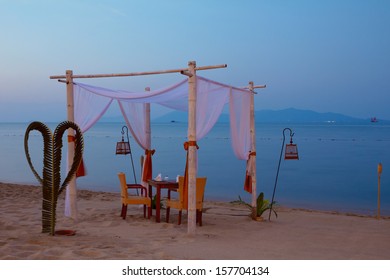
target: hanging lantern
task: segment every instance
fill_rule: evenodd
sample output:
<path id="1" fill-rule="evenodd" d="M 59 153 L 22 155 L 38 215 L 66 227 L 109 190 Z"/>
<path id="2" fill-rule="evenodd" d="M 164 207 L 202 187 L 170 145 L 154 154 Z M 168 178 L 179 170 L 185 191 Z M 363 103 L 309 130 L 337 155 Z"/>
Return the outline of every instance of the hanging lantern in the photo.
<path id="1" fill-rule="evenodd" d="M 297 145 L 292 143 L 292 141 L 291 140 L 290 144 L 286 144 L 285 153 L 285 160 L 298 160 L 299 158 L 298 154 Z"/>
<path id="2" fill-rule="evenodd" d="M 122 155 L 126 155 L 131 153 L 130 149 L 130 145 L 129 142 L 125 142 L 123 136 L 121 142 L 117 142 L 116 147 L 116 154 Z"/>
<path id="3" fill-rule="evenodd" d="M 122 137 L 121 142 L 117 142 L 116 147 L 116 154 L 123 155 L 131 154 L 130 142 L 129 141 L 128 130 L 127 126 L 123 126 L 121 131 Z M 125 132 L 124 129 L 126 129 L 127 141 L 126 143 L 124 140 L 124 136 Z"/>
<path id="4" fill-rule="evenodd" d="M 137 180 L 135 172 L 134 164 L 133 160 L 132 153 L 130 145 L 130 141 L 128 133 L 128 129 L 127 126 L 124 125 L 122 128 L 121 135 L 122 133 L 122 138 L 120 142 L 117 142 L 116 147 L 116 155 L 125 155 L 130 154 L 131 163 L 133 172 L 134 180 L 137 185 Z M 126 131 L 126 133 L 127 141 L 124 141 L 125 129 Z M 137 189 L 137 193 L 138 195 L 138 191 Z"/>

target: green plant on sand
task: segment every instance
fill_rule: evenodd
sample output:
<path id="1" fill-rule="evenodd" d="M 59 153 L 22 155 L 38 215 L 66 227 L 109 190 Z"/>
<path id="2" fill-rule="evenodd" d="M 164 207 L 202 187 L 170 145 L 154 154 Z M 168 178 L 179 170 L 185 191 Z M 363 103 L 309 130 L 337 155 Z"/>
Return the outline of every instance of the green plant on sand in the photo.
<path id="1" fill-rule="evenodd" d="M 83 137 L 80 129 L 74 122 L 66 121 L 59 124 L 53 134 L 51 131 L 46 125 L 40 122 L 33 122 L 27 127 L 24 139 L 25 154 L 29 165 L 33 173 L 41 185 L 43 197 L 42 206 L 42 232 L 45 233 L 55 234 L 56 214 L 56 210 L 58 197 L 63 191 L 72 179 L 76 172 L 81 162 L 83 150 Z M 73 163 L 63 183 L 61 185 L 60 164 L 61 166 L 62 139 L 64 132 L 71 127 L 76 133 L 74 139 L 74 152 Z M 33 166 L 29 151 L 28 143 L 30 131 L 38 130 L 43 135 L 43 174 L 41 178 Z"/>
<path id="2" fill-rule="evenodd" d="M 247 206 L 250 210 L 253 218 L 258 217 L 262 217 L 263 213 L 267 211 L 272 211 L 275 215 L 277 218 L 277 213 L 275 209 L 273 207 L 276 203 L 277 202 L 270 203 L 268 199 L 264 199 L 264 194 L 262 191 L 257 198 L 256 203 L 256 207 L 252 207 L 252 205 L 246 202 L 239 196 L 239 200 L 234 201 L 231 203 L 236 203 L 241 204 Z"/>

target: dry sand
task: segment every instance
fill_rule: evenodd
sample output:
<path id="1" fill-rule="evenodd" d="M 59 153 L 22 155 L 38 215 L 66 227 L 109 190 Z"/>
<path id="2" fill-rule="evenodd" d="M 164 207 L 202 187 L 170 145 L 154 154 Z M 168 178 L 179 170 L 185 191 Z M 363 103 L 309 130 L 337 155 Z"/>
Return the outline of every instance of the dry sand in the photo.
<path id="1" fill-rule="evenodd" d="M 248 210 L 244 206 L 218 202 L 205 202 L 205 210 L 202 227 L 197 226 L 196 235 L 190 237 L 187 233 L 186 215 L 183 216 L 183 225 L 177 225 L 177 212 L 171 209 L 171 220 L 169 224 L 165 223 L 165 211 L 162 211 L 162 223 L 156 223 L 154 217 L 149 220 L 143 218 L 143 210 L 137 206 L 129 206 L 126 220 L 120 219 L 120 194 L 85 191 L 79 191 L 79 218 L 77 222 L 63 216 L 64 208 L 64 196 L 59 197 L 56 230 L 69 229 L 76 230 L 76 236 L 51 236 L 41 233 L 41 191 L 39 187 L 0 183 L 0 259 L 45 260 L 52 259 L 73 260 L 112 259 L 116 260 L 157 259 L 161 260 L 178 259 L 215 259 L 226 260 L 230 259 L 301 260 L 368 260 L 372 259 L 390 260 L 390 217 L 378 219 L 353 215 L 296 209 L 278 208 L 278 218 L 271 221 L 258 222 L 250 219 Z"/>

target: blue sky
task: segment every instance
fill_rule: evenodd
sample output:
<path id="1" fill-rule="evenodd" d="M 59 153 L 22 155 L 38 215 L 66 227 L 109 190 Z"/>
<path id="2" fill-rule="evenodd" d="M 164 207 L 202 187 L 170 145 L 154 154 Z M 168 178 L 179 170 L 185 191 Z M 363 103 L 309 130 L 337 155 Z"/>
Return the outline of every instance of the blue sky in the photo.
<path id="1" fill-rule="evenodd" d="M 79 0 L 34 1 L 0 0 L 0 121 L 60 121 L 66 118 L 65 85 L 49 79 L 50 75 L 64 74 L 67 69 L 73 70 L 75 74 L 116 73 L 185 68 L 189 60 L 195 60 L 198 66 L 228 64 L 228 68 L 199 72 L 201 76 L 236 86 L 245 86 L 251 79 L 257 84 L 267 84 L 267 89 L 259 90 L 256 99 L 256 110 L 267 109 L 282 109 L 291 107 L 314 110 L 320 112 L 335 112 L 362 118 L 376 117 L 390 120 L 390 1 L 382 0 L 338 0 L 316 1 L 306 0 L 284 1 L 202 0 L 128 1 L 120 0 L 101 1 Z M 156 76 L 86 80 L 81 82 L 118 89 L 131 90 L 141 90 L 146 86 L 156 89 L 182 80 L 184 76 L 171 74 Z"/>

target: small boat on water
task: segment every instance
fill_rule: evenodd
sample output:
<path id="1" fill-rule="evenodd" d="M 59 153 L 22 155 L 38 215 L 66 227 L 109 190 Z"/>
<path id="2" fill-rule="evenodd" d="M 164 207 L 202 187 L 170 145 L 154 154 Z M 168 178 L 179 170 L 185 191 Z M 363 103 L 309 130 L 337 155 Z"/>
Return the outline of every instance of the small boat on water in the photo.
<path id="1" fill-rule="evenodd" d="M 379 121 L 378 120 L 376 117 L 371 117 L 371 122 L 375 123 Z"/>

